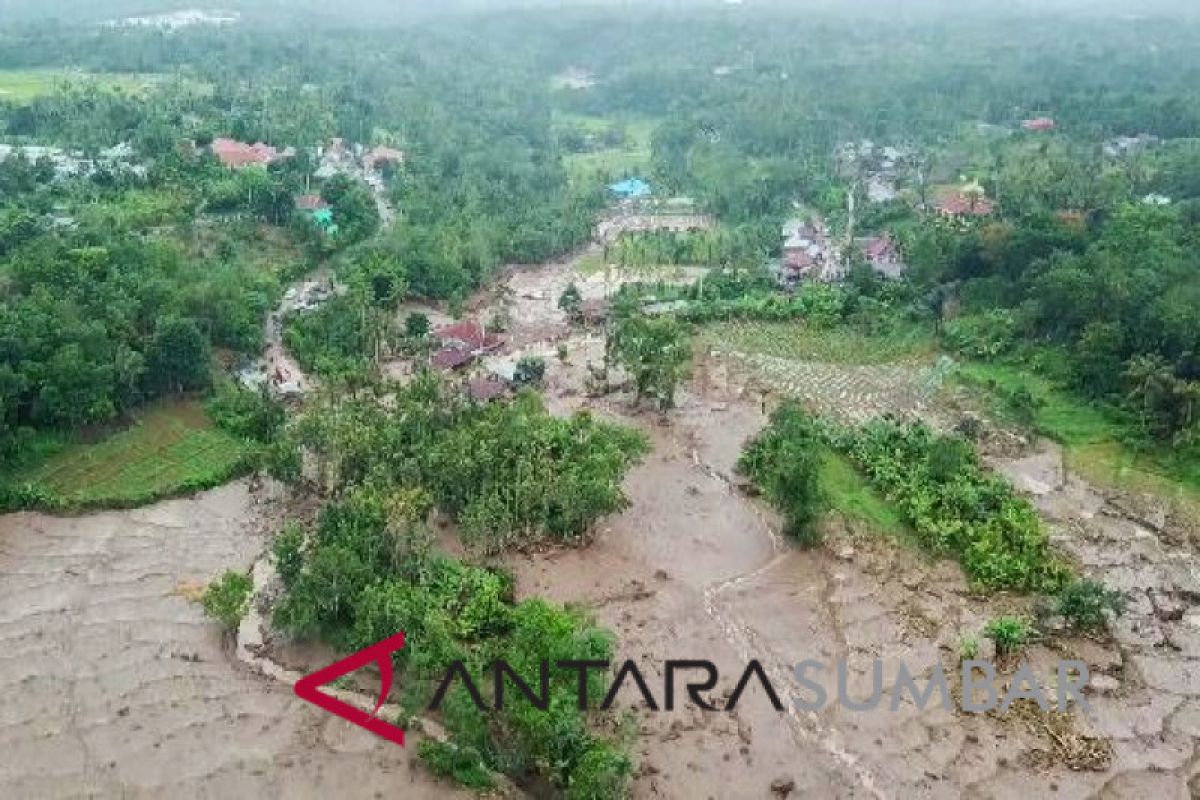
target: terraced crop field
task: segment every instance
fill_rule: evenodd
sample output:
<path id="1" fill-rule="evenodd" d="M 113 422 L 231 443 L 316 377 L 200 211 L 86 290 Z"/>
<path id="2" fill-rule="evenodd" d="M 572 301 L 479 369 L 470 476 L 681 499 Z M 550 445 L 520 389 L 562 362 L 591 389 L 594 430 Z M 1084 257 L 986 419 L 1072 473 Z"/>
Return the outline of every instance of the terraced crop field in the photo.
<path id="1" fill-rule="evenodd" d="M 701 341 L 719 349 L 791 359 L 842 364 L 877 365 L 898 362 L 918 362 L 932 360 L 937 349 L 931 333 L 914 326 L 886 334 L 873 335 L 851 328 L 817 329 L 793 322 L 760 322 L 732 321 L 706 325 L 701 334 Z"/>
<path id="2" fill-rule="evenodd" d="M 249 455 L 250 446 L 216 428 L 197 401 L 184 401 L 158 407 L 145 413 L 135 424 L 97 443 L 70 445 L 41 463 L 27 468 L 9 479 L 14 484 L 28 483 L 50 495 L 59 504 L 68 508 L 127 507 L 186 491 L 214 486 L 234 476 Z"/>

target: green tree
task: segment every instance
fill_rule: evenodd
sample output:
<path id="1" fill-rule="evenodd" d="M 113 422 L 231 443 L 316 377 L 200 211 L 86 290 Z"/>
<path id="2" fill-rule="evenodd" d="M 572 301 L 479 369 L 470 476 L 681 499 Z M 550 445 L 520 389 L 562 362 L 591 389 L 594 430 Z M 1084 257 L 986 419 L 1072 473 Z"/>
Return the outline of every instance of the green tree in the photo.
<path id="1" fill-rule="evenodd" d="M 228 571 L 208 586 L 201 598 L 202 606 L 207 614 L 219 622 L 228 630 L 232 631 L 237 629 L 248 610 L 250 598 L 253 586 L 250 577 L 244 573 Z"/>
<path id="2" fill-rule="evenodd" d="M 532 386 L 539 385 L 544 379 L 546 368 L 546 360 L 538 356 L 524 355 L 517 362 L 514 373 L 514 382 L 523 386 Z"/>
<path id="3" fill-rule="evenodd" d="M 620 321 L 609 344 L 616 363 L 624 367 L 634 379 L 637 399 L 653 398 L 663 410 L 673 407 L 675 391 L 690 361 L 690 344 L 685 330 L 678 320 L 671 316 L 653 317 L 636 316 Z"/>
<path id="4" fill-rule="evenodd" d="M 420 312 L 410 312 L 405 319 L 405 335 L 410 338 L 415 339 L 423 339 L 429 334 L 431 327 L 428 316 Z"/>
<path id="5" fill-rule="evenodd" d="M 574 321 L 579 321 L 582 317 L 582 305 L 583 301 L 581 293 L 576 284 L 572 283 L 567 286 L 558 299 L 558 308 L 567 314 L 568 318 Z"/>
<path id="6" fill-rule="evenodd" d="M 186 318 L 174 318 L 160 322 L 151 341 L 147 354 L 146 379 L 152 392 L 156 394 L 177 393 L 207 388 L 210 383 L 211 348 L 195 320 Z"/>

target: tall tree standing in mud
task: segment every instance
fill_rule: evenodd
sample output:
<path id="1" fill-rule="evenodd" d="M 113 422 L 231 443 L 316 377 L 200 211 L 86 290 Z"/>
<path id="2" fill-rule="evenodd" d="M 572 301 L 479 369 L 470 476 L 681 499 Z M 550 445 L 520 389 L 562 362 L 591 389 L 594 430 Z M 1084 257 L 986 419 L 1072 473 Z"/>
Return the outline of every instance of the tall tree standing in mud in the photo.
<path id="1" fill-rule="evenodd" d="M 616 362 L 627 370 L 634 379 L 637 400 L 652 396 L 663 411 L 673 407 L 675 390 L 690 361 L 690 349 L 688 339 L 682 325 L 673 317 L 631 317 L 621 321 L 611 335 L 610 347 Z"/>

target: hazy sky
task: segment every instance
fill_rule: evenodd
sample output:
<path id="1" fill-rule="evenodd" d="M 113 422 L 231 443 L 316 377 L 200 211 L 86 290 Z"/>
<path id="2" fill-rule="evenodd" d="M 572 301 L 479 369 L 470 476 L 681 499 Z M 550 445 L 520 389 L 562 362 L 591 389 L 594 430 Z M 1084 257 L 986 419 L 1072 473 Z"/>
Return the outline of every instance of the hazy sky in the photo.
<path id="1" fill-rule="evenodd" d="M 721 7 L 726 0 L 340 0 L 336 4 L 325 0 L 0 0 L 0 26 L 5 22 L 55 18 L 66 21 L 89 22 L 130 15 L 196 8 L 240 10 L 251 17 L 283 18 L 314 14 L 348 21 L 365 20 L 393 22 L 466 11 L 493 11 L 516 7 L 547 9 L 587 6 L 623 6 L 635 9 L 666 5 L 677 9 Z M 931 13 L 960 15 L 974 11 L 999 14 L 1059 12 L 1088 13 L 1110 15 L 1183 14 L 1196 16 L 1200 0 L 817 0 L 742 0 L 739 6 L 749 12 L 756 8 L 804 10 L 813 8 L 850 13 Z"/>

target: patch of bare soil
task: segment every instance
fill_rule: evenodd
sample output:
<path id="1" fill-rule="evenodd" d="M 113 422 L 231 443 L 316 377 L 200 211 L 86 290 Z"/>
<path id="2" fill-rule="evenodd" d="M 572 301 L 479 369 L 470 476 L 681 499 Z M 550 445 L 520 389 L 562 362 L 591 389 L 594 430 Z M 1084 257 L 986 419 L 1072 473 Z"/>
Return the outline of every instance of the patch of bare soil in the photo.
<path id="1" fill-rule="evenodd" d="M 1141 784 L 1147 787 L 1174 786 L 1174 795 L 1186 796 L 1188 783 L 1196 790 L 1200 764 L 1196 751 L 1200 730 L 1195 721 L 1200 705 L 1200 555 L 1183 545 L 1166 512 L 1167 501 L 1099 490 L 1064 469 L 1062 451 L 1050 442 L 1039 442 L 1033 453 L 1022 458 L 996 459 L 994 465 L 1025 491 L 1050 524 L 1056 545 L 1072 557 L 1088 575 L 1127 594 L 1130 607 L 1113 628 L 1118 657 L 1104 667 L 1093 704 L 1095 728 L 1115 742 L 1114 764 L 1122 791 Z"/>
<path id="2" fill-rule="evenodd" d="M 0 516 L 0 680 L 6 699 L 0 717 L 0 797 L 367 797 L 398 794 L 424 798 L 452 796 L 454 791 L 415 766 L 413 748 L 402 750 L 296 699 L 289 685 L 268 680 L 238 666 L 216 625 L 208 621 L 193 599 L 210 579 L 227 569 L 246 569 L 266 545 L 249 522 L 258 515 L 245 481 L 187 499 L 173 500 L 137 510 L 63 519 L 34 513 Z"/>

